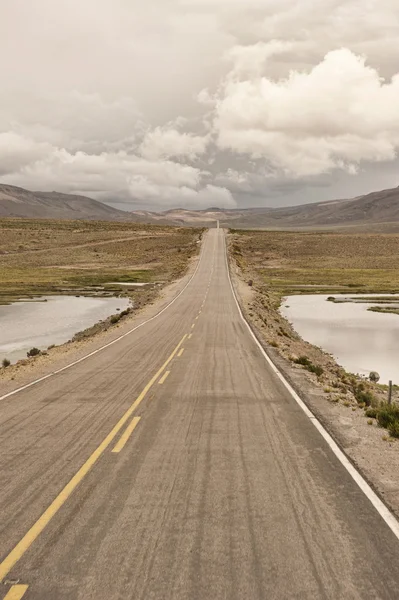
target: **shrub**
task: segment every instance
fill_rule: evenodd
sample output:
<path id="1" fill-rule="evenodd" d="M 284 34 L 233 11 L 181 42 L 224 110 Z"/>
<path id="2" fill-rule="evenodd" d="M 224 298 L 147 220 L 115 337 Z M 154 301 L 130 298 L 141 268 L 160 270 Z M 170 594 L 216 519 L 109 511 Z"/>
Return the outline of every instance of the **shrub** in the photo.
<path id="1" fill-rule="evenodd" d="M 356 399 L 359 404 L 364 404 L 367 406 L 371 406 L 374 396 L 371 392 L 367 391 L 358 391 L 354 394 Z"/>
<path id="2" fill-rule="evenodd" d="M 385 403 L 381 407 L 377 415 L 377 420 L 380 426 L 390 429 L 388 428 L 396 422 L 399 422 L 399 406 Z"/>
<path id="3" fill-rule="evenodd" d="M 322 367 L 318 365 L 314 365 L 309 359 L 309 358 L 305 356 L 301 356 L 293 361 L 295 362 L 295 363 L 305 367 L 307 370 L 317 375 L 317 376 L 321 376 L 322 375 L 324 371 Z"/>
<path id="4" fill-rule="evenodd" d="M 10 366 L 11 363 L 10 362 L 7 358 L 4 358 L 2 361 L 2 366 L 5 368 L 9 366 Z"/>
<path id="5" fill-rule="evenodd" d="M 34 347 L 27 352 L 27 356 L 29 357 L 33 357 L 38 355 L 40 354 L 40 350 L 38 348 Z"/>
<path id="6" fill-rule="evenodd" d="M 365 416 L 371 418 L 377 418 L 378 413 L 378 409 L 370 407 L 365 412 Z"/>
<path id="7" fill-rule="evenodd" d="M 399 438 L 399 419 L 396 419 L 390 426 L 389 424 L 388 430 L 391 436 L 397 438 Z"/>
<path id="8" fill-rule="evenodd" d="M 369 375 L 370 382 L 371 381 L 376 383 L 380 380 L 380 376 L 376 371 L 372 371 Z"/>
<path id="9" fill-rule="evenodd" d="M 308 366 L 312 363 L 311 362 L 308 357 L 304 356 L 300 356 L 294 360 L 295 363 L 304 366 Z"/>
<path id="10" fill-rule="evenodd" d="M 311 364 L 306 367 L 308 371 L 309 371 L 317 375 L 318 377 L 322 375 L 324 371 L 322 367 L 318 365 Z"/>
<path id="11" fill-rule="evenodd" d="M 120 315 L 113 315 L 110 320 L 111 325 L 112 324 L 116 324 L 120 319 Z"/>

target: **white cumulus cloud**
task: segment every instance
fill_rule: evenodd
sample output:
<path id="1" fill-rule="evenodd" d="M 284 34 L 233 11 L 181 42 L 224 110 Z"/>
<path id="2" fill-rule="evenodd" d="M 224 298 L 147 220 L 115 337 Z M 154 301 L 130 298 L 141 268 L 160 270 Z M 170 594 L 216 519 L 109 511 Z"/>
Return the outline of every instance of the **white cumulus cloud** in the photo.
<path id="1" fill-rule="evenodd" d="M 204 136 L 194 135 L 191 133 L 181 132 L 174 128 L 164 127 L 157 127 L 146 134 L 141 144 L 140 149 L 142 156 L 151 160 L 166 159 L 174 157 L 194 160 L 199 156 L 205 153 L 209 140 L 209 136 Z"/>
<path id="2" fill-rule="evenodd" d="M 328 53 L 322 61 L 307 72 L 292 71 L 286 79 L 274 80 L 262 75 L 238 73 L 234 65 L 218 90 L 214 122 L 220 148 L 264 158 L 278 171 L 293 177 L 322 174 L 337 168 L 353 171 L 361 161 L 385 161 L 394 159 L 399 143 L 399 75 L 394 75 L 390 81 L 383 81 L 376 70 L 366 64 L 365 58 L 357 56 L 347 49 L 340 49 Z M 264 47 L 258 47 L 260 54 L 264 57 Z"/>

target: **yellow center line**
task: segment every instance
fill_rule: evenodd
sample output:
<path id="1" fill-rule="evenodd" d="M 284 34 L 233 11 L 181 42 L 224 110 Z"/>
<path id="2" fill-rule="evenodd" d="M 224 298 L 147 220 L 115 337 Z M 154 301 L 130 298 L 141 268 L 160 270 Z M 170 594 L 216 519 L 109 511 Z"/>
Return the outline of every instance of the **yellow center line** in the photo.
<path id="1" fill-rule="evenodd" d="M 4 600 L 21 600 L 28 588 L 28 585 L 24 585 L 18 584 L 12 586 L 5 597 Z"/>
<path id="2" fill-rule="evenodd" d="M 108 447 L 151 388 L 177 353 L 187 336 L 186 333 L 171 354 L 158 371 L 147 384 L 137 398 L 103 441 L 91 455 L 30 529 L 5 558 L 0 564 L 0 583 L 4 578 L 30 547 L 51 520 L 63 505 L 78 485 L 91 469 Z"/>
<path id="3" fill-rule="evenodd" d="M 170 373 L 170 371 L 166 371 L 159 381 L 159 384 L 163 384 L 165 380 L 166 380 Z"/>
<path id="4" fill-rule="evenodd" d="M 112 453 L 119 453 L 124 447 L 134 430 L 139 422 L 141 417 L 133 417 L 132 421 L 131 422 L 117 443 L 112 450 Z"/>
<path id="5" fill-rule="evenodd" d="M 191 339 L 192 335 L 192 334 L 191 332 L 188 336 L 188 340 Z"/>
<path id="6" fill-rule="evenodd" d="M 191 328 L 194 329 L 195 325 L 196 324 L 192 324 Z"/>
<path id="7" fill-rule="evenodd" d="M 182 347 L 177 355 L 179 357 L 181 357 L 184 351 L 184 347 L 183 349 Z"/>

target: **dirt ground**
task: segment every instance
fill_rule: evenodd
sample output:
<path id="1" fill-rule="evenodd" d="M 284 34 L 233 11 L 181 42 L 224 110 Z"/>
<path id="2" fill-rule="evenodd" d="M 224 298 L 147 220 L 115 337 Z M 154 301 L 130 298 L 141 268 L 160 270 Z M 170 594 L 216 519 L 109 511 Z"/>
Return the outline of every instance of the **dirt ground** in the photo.
<path id="1" fill-rule="evenodd" d="M 376 420 L 365 417 L 365 406 L 358 402 L 353 392 L 352 377 L 341 368 L 330 355 L 301 339 L 286 320 L 280 314 L 278 309 L 284 292 L 281 288 L 277 290 L 265 279 L 263 269 L 259 269 L 259 263 L 265 261 L 258 253 L 263 252 L 274 261 L 281 261 L 281 254 L 275 250 L 272 258 L 269 254 L 270 250 L 261 250 L 258 236 L 265 233 L 256 234 L 258 247 L 257 254 L 253 254 L 254 250 L 246 247 L 245 236 L 252 237 L 252 232 L 244 232 L 244 239 L 236 234 L 230 236 L 229 243 L 232 277 L 244 313 L 262 344 L 271 358 L 351 460 L 395 513 L 399 517 L 399 440 L 390 437 L 386 429 L 379 427 Z M 311 363 L 321 368 L 323 372 L 319 377 L 293 361 L 305 355 Z M 386 400 L 386 391 L 383 386 L 366 383 L 366 387 L 378 401 Z M 372 259 L 375 268 L 379 269 L 378 254 L 374 251 Z M 296 251 L 293 256 L 297 263 L 304 259 Z M 302 275 L 298 272 L 295 277 L 299 280 L 292 285 L 298 285 Z M 310 272 L 309 261 L 304 261 L 304 268 Z M 399 401 L 398 390 L 394 391 L 394 400 Z M 356 385 L 365 383 L 359 379 Z M 287 264 L 286 268 L 291 271 L 291 265 Z M 363 267 L 368 263 L 363 258 Z M 399 238 L 392 243 L 399 242 Z"/>
<path id="2" fill-rule="evenodd" d="M 189 259 L 196 254 L 202 230 L 198 229 L 156 226 L 128 223 L 9 219 L 0 219 L 0 302 L 8 302 L 24 296 L 34 296 L 45 294 L 65 293 L 76 290 L 82 294 L 90 294 L 93 286 L 99 286 L 109 282 L 121 282 L 165 283 L 183 275 Z"/>

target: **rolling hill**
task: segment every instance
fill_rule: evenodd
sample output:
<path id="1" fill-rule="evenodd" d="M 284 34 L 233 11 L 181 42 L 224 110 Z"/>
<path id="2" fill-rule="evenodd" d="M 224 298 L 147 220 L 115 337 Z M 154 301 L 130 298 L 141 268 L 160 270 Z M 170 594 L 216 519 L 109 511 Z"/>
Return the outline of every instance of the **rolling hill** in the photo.
<path id="1" fill-rule="evenodd" d="M 215 226 L 218 219 L 222 227 L 239 228 L 294 229 L 325 229 L 348 228 L 365 229 L 376 228 L 392 231 L 399 231 L 399 188 L 387 189 L 351 199 L 331 201 L 279 208 L 264 207 L 240 209 L 222 209 L 214 207 L 203 210 L 191 210 L 180 208 L 159 212 L 141 210 L 130 212 L 122 211 L 85 196 L 50 192 L 32 192 L 18 187 L 0 184 L 0 217 L 13 217 L 131 221 L 164 225 L 189 226 Z"/>
<path id="2" fill-rule="evenodd" d="M 62 219 L 115 220 L 132 220 L 128 213 L 116 209 L 88 197 L 54 192 L 34 192 L 13 186 L 0 184 L 0 217 L 14 217 Z"/>

